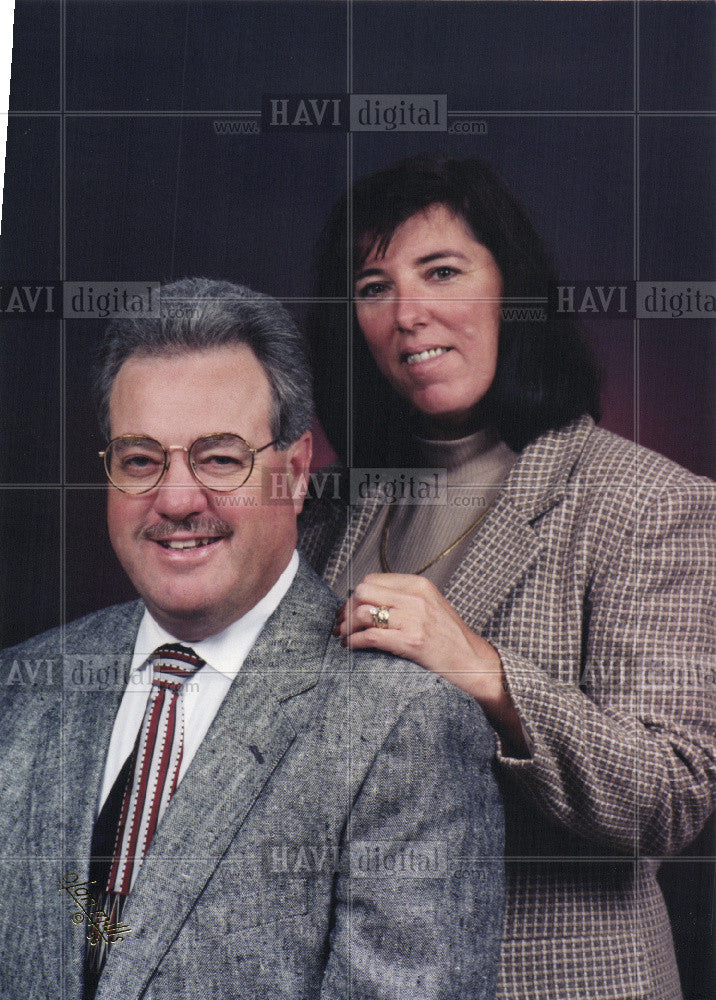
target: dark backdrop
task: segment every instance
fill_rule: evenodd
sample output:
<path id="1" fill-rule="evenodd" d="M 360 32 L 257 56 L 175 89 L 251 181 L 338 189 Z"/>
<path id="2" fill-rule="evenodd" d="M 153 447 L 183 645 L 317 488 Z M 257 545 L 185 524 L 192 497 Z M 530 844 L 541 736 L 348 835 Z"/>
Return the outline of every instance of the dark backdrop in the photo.
<path id="1" fill-rule="evenodd" d="M 525 203 L 566 279 L 589 282 L 704 280 L 713 274 L 713 8 L 710 4 L 429 3 L 253 2 L 67 2 L 17 0 L 0 265 L 2 283 L 37 284 L 65 279 L 159 281 L 196 273 L 236 280 L 282 298 L 299 316 L 311 289 L 310 253 L 330 205 L 351 179 L 413 152 L 443 149 L 455 155 L 484 155 L 494 162 Z M 105 540 L 100 448 L 90 397 L 90 360 L 103 324 L 16 314 L 1 321 L 0 545 L 3 553 L 2 646 L 132 594 Z M 697 472 L 714 475 L 714 328 L 704 320 L 640 322 L 592 317 L 586 327 L 605 374 L 603 425 L 662 452 Z M 262 95 L 332 95 L 351 92 L 363 94 L 446 93 L 449 110 L 486 124 L 482 134 L 285 131 L 222 135 L 216 121 L 258 122 Z M 715 991 L 709 957 L 713 915 L 713 828 L 689 852 L 663 868 L 687 998 L 702 1000 Z"/>

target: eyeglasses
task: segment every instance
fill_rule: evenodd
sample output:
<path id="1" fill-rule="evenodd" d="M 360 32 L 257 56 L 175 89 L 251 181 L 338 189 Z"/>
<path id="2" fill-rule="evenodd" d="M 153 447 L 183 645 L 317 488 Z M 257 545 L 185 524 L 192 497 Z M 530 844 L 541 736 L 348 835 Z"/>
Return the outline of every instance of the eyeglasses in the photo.
<path id="1" fill-rule="evenodd" d="M 195 480 L 202 486 L 216 492 L 232 492 L 241 487 L 249 478 L 253 469 L 255 456 L 275 444 L 275 440 L 259 448 L 253 448 L 240 436 L 230 433 L 218 433 L 198 438 L 190 446 L 172 445 L 166 448 L 154 439 L 140 435 L 123 435 L 111 440 L 104 451 L 98 453 L 104 461 L 105 470 L 110 483 L 122 492 L 135 495 L 146 493 L 158 486 L 170 465 L 170 452 L 178 450 L 186 452 L 190 469 Z"/>

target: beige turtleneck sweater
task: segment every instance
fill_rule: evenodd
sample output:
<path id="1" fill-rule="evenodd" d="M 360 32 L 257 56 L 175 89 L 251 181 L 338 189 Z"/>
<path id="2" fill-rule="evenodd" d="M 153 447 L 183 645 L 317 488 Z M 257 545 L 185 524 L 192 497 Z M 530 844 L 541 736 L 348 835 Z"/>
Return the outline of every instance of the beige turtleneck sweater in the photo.
<path id="1" fill-rule="evenodd" d="M 371 526 L 346 571 L 337 578 L 332 587 L 342 598 L 359 583 L 367 573 L 381 572 L 380 547 L 388 510 L 393 509 L 386 551 L 390 572 L 414 573 L 447 548 L 487 510 L 498 494 L 518 455 L 488 431 L 481 430 L 467 437 L 455 440 L 418 440 L 424 468 L 444 468 L 447 472 L 447 503 L 442 505 L 399 502 L 391 506 L 386 504 Z M 443 591 L 480 527 L 479 522 L 455 548 L 440 558 L 422 574 Z"/>

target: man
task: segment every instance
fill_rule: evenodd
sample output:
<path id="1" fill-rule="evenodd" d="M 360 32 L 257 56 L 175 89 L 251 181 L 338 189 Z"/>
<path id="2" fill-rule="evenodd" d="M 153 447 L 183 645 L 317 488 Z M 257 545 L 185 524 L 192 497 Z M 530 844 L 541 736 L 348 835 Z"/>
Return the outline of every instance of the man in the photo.
<path id="1" fill-rule="evenodd" d="M 109 442 L 102 454 L 108 478 L 108 525 L 113 548 L 143 600 L 107 609 L 7 651 L 3 659 L 3 732 L 0 742 L 1 995 L 8 1000 L 47 997 L 146 1000 L 189 998 L 476 998 L 493 996 L 502 918 L 503 816 L 491 765 L 494 743 L 473 699 L 413 665 L 381 654 L 349 655 L 333 634 L 337 601 L 295 554 L 296 525 L 310 469 L 310 379 L 300 336 L 279 303 L 236 286 L 192 278 L 163 288 L 163 317 L 110 323 L 101 356 L 100 407 Z"/>

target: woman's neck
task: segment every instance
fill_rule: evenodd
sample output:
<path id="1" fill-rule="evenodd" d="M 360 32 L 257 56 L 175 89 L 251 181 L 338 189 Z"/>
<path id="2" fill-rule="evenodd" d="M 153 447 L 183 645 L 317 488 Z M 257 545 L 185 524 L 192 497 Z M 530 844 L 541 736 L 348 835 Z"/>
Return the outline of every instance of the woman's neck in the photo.
<path id="1" fill-rule="evenodd" d="M 479 412 L 474 411 L 463 420 L 458 422 L 434 419 L 418 412 L 414 414 L 413 427 L 415 435 L 420 438 L 428 440 L 454 440 L 464 438 L 484 428 L 485 424 L 483 417 Z"/>

